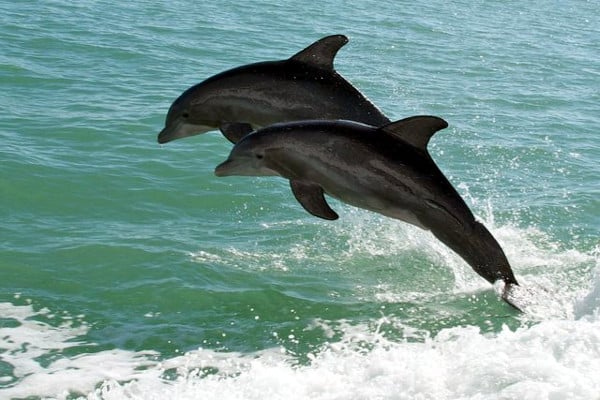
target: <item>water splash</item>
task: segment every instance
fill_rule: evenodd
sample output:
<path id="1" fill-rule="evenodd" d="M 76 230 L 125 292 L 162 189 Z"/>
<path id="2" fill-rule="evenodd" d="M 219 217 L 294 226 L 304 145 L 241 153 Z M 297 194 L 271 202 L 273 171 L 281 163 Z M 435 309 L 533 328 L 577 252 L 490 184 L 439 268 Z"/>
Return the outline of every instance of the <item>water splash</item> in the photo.
<path id="1" fill-rule="evenodd" d="M 596 374 L 600 367 L 600 265 L 598 248 L 588 254 L 570 250 L 545 251 L 536 246 L 536 234 L 505 226 L 497 230 L 500 238 L 522 235 L 519 244 L 537 249 L 539 257 L 523 263 L 522 277 L 536 295 L 553 294 L 554 303 L 547 298 L 532 305 L 534 312 L 524 314 L 522 327 L 485 333 L 475 326 L 458 326 L 442 329 L 435 336 L 426 330 L 416 328 L 400 317 L 383 314 L 367 322 L 313 320 L 305 329 L 320 328 L 330 340 L 306 355 L 308 362 L 298 363 L 298 355 L 282 346 L 249 353 L 221 352 L 208 349 L 198 349 L 177 357 L 163 359 L 155 352 L 134 352 L 117 349 L 105 350 L 85 341 L 85 335 L 89 329 L 84 316 L 55 315 L 48 309 L 36 310 L 30 305 L 0 304 L 3 326 L 0 330 L 3 370 L 0 380 L 0 395 L 9 398 L 35 396 L 60 399 L 73 398 L 102 399 L 107 400 L 177 398 L 264 399 L 424 398 L 448 399 L 545 398 L 594 398 L 600 389 Z M 578 286 L 584 279 L 564 285 L 549 286 L 566 272 L 559 267 L 565 263 L 578 264 L 580 271 L 590 269 L 591 280 L 584 287 Z M 539 260 L 555 260 L 556 268 L 535 268 Z"/>
<path id="2" fill-rule="evenodd" d="M 181 399 L 210 398 L 217 396 L 221 399 L 279 399 L 424 398 L 448 399 L 527 398 L 594 398 L 600 389 L 600 383 L 595 376 L 600 364 L 600 320 L 592 318 L 573 321 L 546 321 L 529 328 L 521 328 L 515 331 L 505 329 L 497 335 L 484 335 L 475 327 L 457 327 L 443 330 L 435 337 L 419 341 L 390 341 L 377 329 L 373 330 L 363 325 L 344 327 L 344 337 L 340 342 L 327 345 L 311 355 L 309 365 L 294 365 L 293 357 L 278 349 L 251 354 L 219 353 L 203 350 L 192 352 L 164 364 L 178 369 L 182 372 L 174 381 L 153 381 L 150 386 L 138 381 L 121 384 L 114 381 L 107 382 L 87 397 L 93 399 L 154 399 L 170 397 Z"/>

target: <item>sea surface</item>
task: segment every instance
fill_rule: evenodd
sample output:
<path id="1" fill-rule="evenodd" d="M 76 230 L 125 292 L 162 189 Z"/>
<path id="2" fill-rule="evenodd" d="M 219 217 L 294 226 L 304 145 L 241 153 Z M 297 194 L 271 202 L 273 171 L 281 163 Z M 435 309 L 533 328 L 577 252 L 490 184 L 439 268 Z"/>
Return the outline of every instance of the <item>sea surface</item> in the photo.
<path id="1" fill-rule="evenodd" d="M 292 399 L 600 399 L 600 3 L 596 1 L 303 1 L 63 1 L 3 1 L 0 9 L 0 399 Z M 253 62 L 286 59 L 323 36 L 344 33 L 351 41 L 337 54 L 335 68 L 393 120 L 419 114 L 439 115 L 450 124 L 429 143 L 430 153 L 476 215 L 498 239 L 526 291 L 527 309 L 521 314 L 499 299 L 495 289 L 427 231 L 330 199 L 341 219 L 332 222 L 314 218 L 301 209 L 283 178 L 214 177 L 214 167 L 226 158 L 232 146 L 218 131 L 159 145 L 156 140 L 171 102 L 188 87 L 226 69 Z"/>

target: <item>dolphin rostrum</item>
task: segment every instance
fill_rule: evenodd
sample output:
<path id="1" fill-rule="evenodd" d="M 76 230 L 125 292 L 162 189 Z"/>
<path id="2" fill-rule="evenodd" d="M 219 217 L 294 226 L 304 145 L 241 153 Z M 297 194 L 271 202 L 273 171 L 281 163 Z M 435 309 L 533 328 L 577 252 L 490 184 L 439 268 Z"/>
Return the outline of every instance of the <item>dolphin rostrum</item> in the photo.
<path id="1" fill-rule="evenodd" d="M 348 119 L 376 126 L 390 122 L 386 116 L 353 86 L 333 69 L 334 58 L 340 48 L 348 42 L 347 36 L 334 35 L 322 38 L 287 60 L 261 62 L 242 66 L 217 74 L 188 89 L 175 100 L 168 111 L 165 127 L 158 135 L 158 142 L 162 143 L 202 133 L 219 128 L 226 137 L 234 143 L 253 130 L 279 122 L 313 119 Z"/>
<path id="2" fill-rule="evenodd" d="M 384 125 L 378 128 L 351 121 L 301 121 L 277 124 L 249 134 L 234 146 L 228 159 L 214 169 L 217 176 L 279 176 L 289 179 L 293 195 L 310 214 L 333 221 L 339 217 L 325 201 L 324 193 L 349 204 L 404 221 L 430 231 L 437 238 L 459 255 L 481 276 L 491 283 L 501 280 L 505 283 L 502 297 L 512 305 L 519 308 L 510 301 L 511 287 L 518 284 L 503 250 L 485 226 L 478 222 L 464 201 L 434 162 L 427 150 L 427 144 L 434 133 L 449 126 L 443 119 L 431 116 L 415 116 Z"/>

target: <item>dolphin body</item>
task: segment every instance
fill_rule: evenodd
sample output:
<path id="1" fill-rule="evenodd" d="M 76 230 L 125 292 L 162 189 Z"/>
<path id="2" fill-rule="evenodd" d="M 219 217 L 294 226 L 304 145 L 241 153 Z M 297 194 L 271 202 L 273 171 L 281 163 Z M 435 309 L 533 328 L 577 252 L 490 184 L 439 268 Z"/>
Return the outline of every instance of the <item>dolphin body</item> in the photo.
<path id="1" fill-rule="evenodd" d="M 236 143 L 246 134 L 258 128 L 281 122 L 312 119 L 346 119 L 377 126 L 391 122 L 386 116 L 354 87 L 334 70 L 333 62 L 338 50 L 348 42 L 347 36 L 334 35 L 322 38 L 287 60 L 262 62 L 246 65 L 217 74 L 188 89 L 171 105 L 166 118 L 165 128 L 158 134 L 158 142 L 163 143 L 213 130 L 218 128 L 231 142 Z"/>
<path id="2" fill-rule="evenodd" d="M 351 121 L 300 121 L 273 125 L 250 134 L 234 146 L 228 159 L 214 169 L 217 176 L 280 176 L 289 180 L 294 196 L 309 213 L 331 221 L 339 217 L 325 201 L 324 193 L 349 204 L 404 221 L 430 231 L 436 237 L 464 259 L 478 274 L 491 283 L 501 280 L 505 283 L 502 296 L 508 303 L 519 309 L 511 300 L 511 288 L 518 284 L 503 250 L 485 226 L 478 222 L 464 201 L 434 162 L 427 150 L 427 144 L 434 133 L 449 126 L 443 119 L 431 116 L 415 116 L 385 125 L 378 128 Z"/>

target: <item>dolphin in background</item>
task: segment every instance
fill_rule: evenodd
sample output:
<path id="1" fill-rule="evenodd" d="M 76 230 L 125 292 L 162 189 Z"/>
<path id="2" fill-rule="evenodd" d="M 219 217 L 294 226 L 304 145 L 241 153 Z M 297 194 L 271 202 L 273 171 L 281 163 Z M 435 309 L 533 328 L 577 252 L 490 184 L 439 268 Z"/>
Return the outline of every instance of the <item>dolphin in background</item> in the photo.
<path id="1" fill-rule="evenodd" d="M 518 309 L 511 301 L 511 289 L 518 284 L 510 265 L 501 247 L 485 226 L 478 222 L 462 198 L 439 169 L 427 151 L 427 144 L 434 133 L 449 126 L 443 119 L 431 116 L 415 116 L 384 125 L 378 128 L 352 121 L 301 121 L 277 124 L 249 134 L 234 146 L 227 160 L 215 168 L 216 176 L 280 176 L 289 180 L 294 197 L 311 215 L 330 220 L 338 219 L 338 215 L 326 202 L 324 193 L 349 204 L 407 222 L 432 232 L 434 236 L 463 258 L 478 274 L 492 284 L 498 281 L 504 282 L 502 298 Z"/>
<path id="2" fill-rule="evenodd" d="M 158 142 L 163 143 L 213 130 L 218 128 L 231 142 L 236 143 L 244 136 L 255 129 L 279 122 L 313 119 L 346 119 L 377 126 L 391 122 L 386 116 L 351 84 L 334 70 L 334 59 L 339 49 L 349 41 L 344 35 L 334 35 L 323 38 L 286 60 L 261 62 L 238 67 L 213 76 L 189 88 L 174 101 L 168 112 L 164 129 L 158 134 Z"/>

